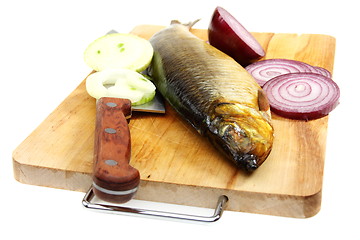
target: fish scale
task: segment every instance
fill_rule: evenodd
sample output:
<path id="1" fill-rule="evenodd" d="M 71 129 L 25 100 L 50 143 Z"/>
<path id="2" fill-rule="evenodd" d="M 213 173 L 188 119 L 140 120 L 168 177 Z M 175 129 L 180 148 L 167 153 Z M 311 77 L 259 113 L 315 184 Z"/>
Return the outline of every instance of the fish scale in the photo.
<path id="1" fill-rule="evenodd" d="M 174 109 L 202 135 L 210 140 L 214 146 L 239 167 L 249 171 L 255 170 L 265 161 L 271 150 L 273 142 L 273 129 L 271 122 L 270 110 L 264 93 L 261 88 L 246 70 L 230 57 L 195 36 L 190 32 L 191 24 L 187 26 L 174 22 L 167 28 L 155 34 L 150 40 L 154 50 L 154 56 L 149 73 L 158 89 Z"/>

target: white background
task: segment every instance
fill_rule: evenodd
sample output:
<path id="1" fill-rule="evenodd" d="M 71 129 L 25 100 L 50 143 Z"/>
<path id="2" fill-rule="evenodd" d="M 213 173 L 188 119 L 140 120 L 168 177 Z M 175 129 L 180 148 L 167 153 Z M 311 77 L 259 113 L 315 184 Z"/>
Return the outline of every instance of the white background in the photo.
<path id="1" fill-rule="evenodd" d="M 74 0 L 52 1 L 13 1 L 0 2 L 0 70 L 0 96 L 1 100 L 0 137 L 0 239 L 94 239 L 120 239 L 126 236 L 138 239 L 213 239 L 223 238 L 242 239 L 325 239 L 329 237 L 345 239 L 360 239 L 359 226 L 360 201 L 359 194 L 360 177 L 359 136 L 359 64 L 360 20 L 357 1 L 308 0 L 296 1 L 225 0 L 145 1 L 78 1 Z M 111 29 L 126 33 L 139 24 L 152 24 L 167 25 L 173 18 L 185 22 L 199 18 L 203 19 L 195 27 L 207 28 L 212 12 L 218 4 L 228 10 L 250 31 L 284 33 L 316 33 L 333 35 L 337 40 L 334 73 L 334 77 L 341 89 L 341 105 L 331 113 L 329 120 L 326 158 L 324 173 L 322 208 L 318 214 L 309 219 L 296 219 L 226 211 L 220 221 L 210 224 L 201 224 L 192 222 L 136 217 L 98 213 L 83 208 L 81 204 L 84 193 L 21 184 L 14 179 L 11 153 L 85 77 L 91 70 L 83 63 L 83 52 L 89 43 Z"/>

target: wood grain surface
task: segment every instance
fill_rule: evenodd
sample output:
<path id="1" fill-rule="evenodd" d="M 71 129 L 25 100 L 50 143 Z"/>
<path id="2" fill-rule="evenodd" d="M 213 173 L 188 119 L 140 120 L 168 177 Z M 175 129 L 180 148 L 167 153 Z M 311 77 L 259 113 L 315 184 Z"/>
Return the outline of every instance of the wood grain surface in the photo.
<path id="1" fill-rule="evenodd" d="M 167 105 L 165 115 L 134 112 L 130 121 L 130 127 L 132 142 L 132 156 L 130 164 L 140 171 L 141 179 L 140 187 L 135 198 L 144 200 L 204 207 L 214 207 L 219 195 L 226 194 L 229 199 L 226 210 L 239 211 L 300 218 L 312 217 L 320 210 L 322 185 L 325 156 L 328 117 L 310 121 L 289 120 L 273 114 L 273 123 L 275 130 L 275 140 L 272 152 L 264 164 L 251 175 L 238 170 L 182 119 Z M 22 183 L 86 192 L 91 185 L 95 121 L 95 101 L 86 93 L 84 81 L 13 151 L 14 177 Z M 317 66 L 323 67 L 332 72 L 335 52 L 335 40 L 332 36 L 312 34 L 261 33 L 253 33 L 266 51 L 266 58 L 283 58 L 299 60 Z M 141 25 L 134 28 L 133 33 L 148 39 L 163 26 Z M 207 30 L 193 29 L 194 34 L 205 40 L 207 39 Z"/>

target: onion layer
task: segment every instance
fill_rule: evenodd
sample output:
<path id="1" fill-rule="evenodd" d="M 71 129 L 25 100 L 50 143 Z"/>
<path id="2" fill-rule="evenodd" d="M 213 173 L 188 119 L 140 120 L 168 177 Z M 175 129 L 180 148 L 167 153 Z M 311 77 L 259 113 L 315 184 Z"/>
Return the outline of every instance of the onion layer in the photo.
<path id="1" fill-rule="evenodd" d="M 331 73 L 326 69 L 321 67 L 315 67 L 315 68 L 318 73 L 327 77 L 330 78 L 332 77 Z"/>
<path id="2" fill-rule="evenodd" d="M 295 119 L 308 120 L 319 118 L 325 116 L 337 106 L 339 102 L 340 90 L 337 84 L 331 79 L 323 75 L 312 73 L 292 73 L 288 74 L 280 75 L 271 79 L 264 84 L 263 88 L 268 98 L 272 111 L 277 114 L 283 117 Z"/>
<path id="3" fill-rule="evenodd" d="M 125 98 L 130 100 L 133 106 L 143 104 L 150 101 L 154 98 L 156 88 L 154 84 L 143 75 L 137 72 L 127 69 L 107 69 L 93 73 L 87 77 L 86 82 L 86 89 L 89 95 L 97 99 L 104 97 L 110 97 Z"/>
<path id="4" fill-rule="evenodd" d="M 277 76 L 290 73 L 317 73 L 325 76 L 330 78 L 331 76 L 330 72 L 325 69 L 320 67 L 316 67 L 306 63 L 300 61 L 285 59 L 268 59 L 249 64 L 245 69 L 253 76 L 260 86 L 262 86 L 269 80 Z"/>
<path id="5" fill-rule="evenodd" d="M 150 64 L 153 56 L 153 48 L 149 41 L 145 39 L 129 33 L 111 33 L 94 40 L 86 49 L 84 53 L 84 60 L 87 65 L 96 71 L 99 71 L 107 69 L 123 69 L 123 68 L 141 72 L 147 68 Z"/>

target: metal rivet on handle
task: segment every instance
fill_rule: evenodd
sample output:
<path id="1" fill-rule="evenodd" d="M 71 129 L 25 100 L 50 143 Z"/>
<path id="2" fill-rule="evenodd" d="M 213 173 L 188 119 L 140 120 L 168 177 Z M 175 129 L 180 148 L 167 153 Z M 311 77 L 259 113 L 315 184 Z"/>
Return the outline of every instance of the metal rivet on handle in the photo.
<path id="1" fill-rule="evenodd" d="M 105 164 L 109 165 L 110 166 L 114 166 L 118 164 L 118 162 L 114 160 L 110 159 L 106 160 L 105 159 Z"/>
<path id="2" fill-rule="evenodd" d="M 107 133 L 111 134 L 115 134 L 116 132 L 116 130 L 112 128 L 106 128 L 104 131 Z"/>
<path id="3" fill-rule="evenodd" d="M 109 102 L 105 104 L 109 107 L 116 107 L 117 105 L 118 104 L 111 102 Z"/>

